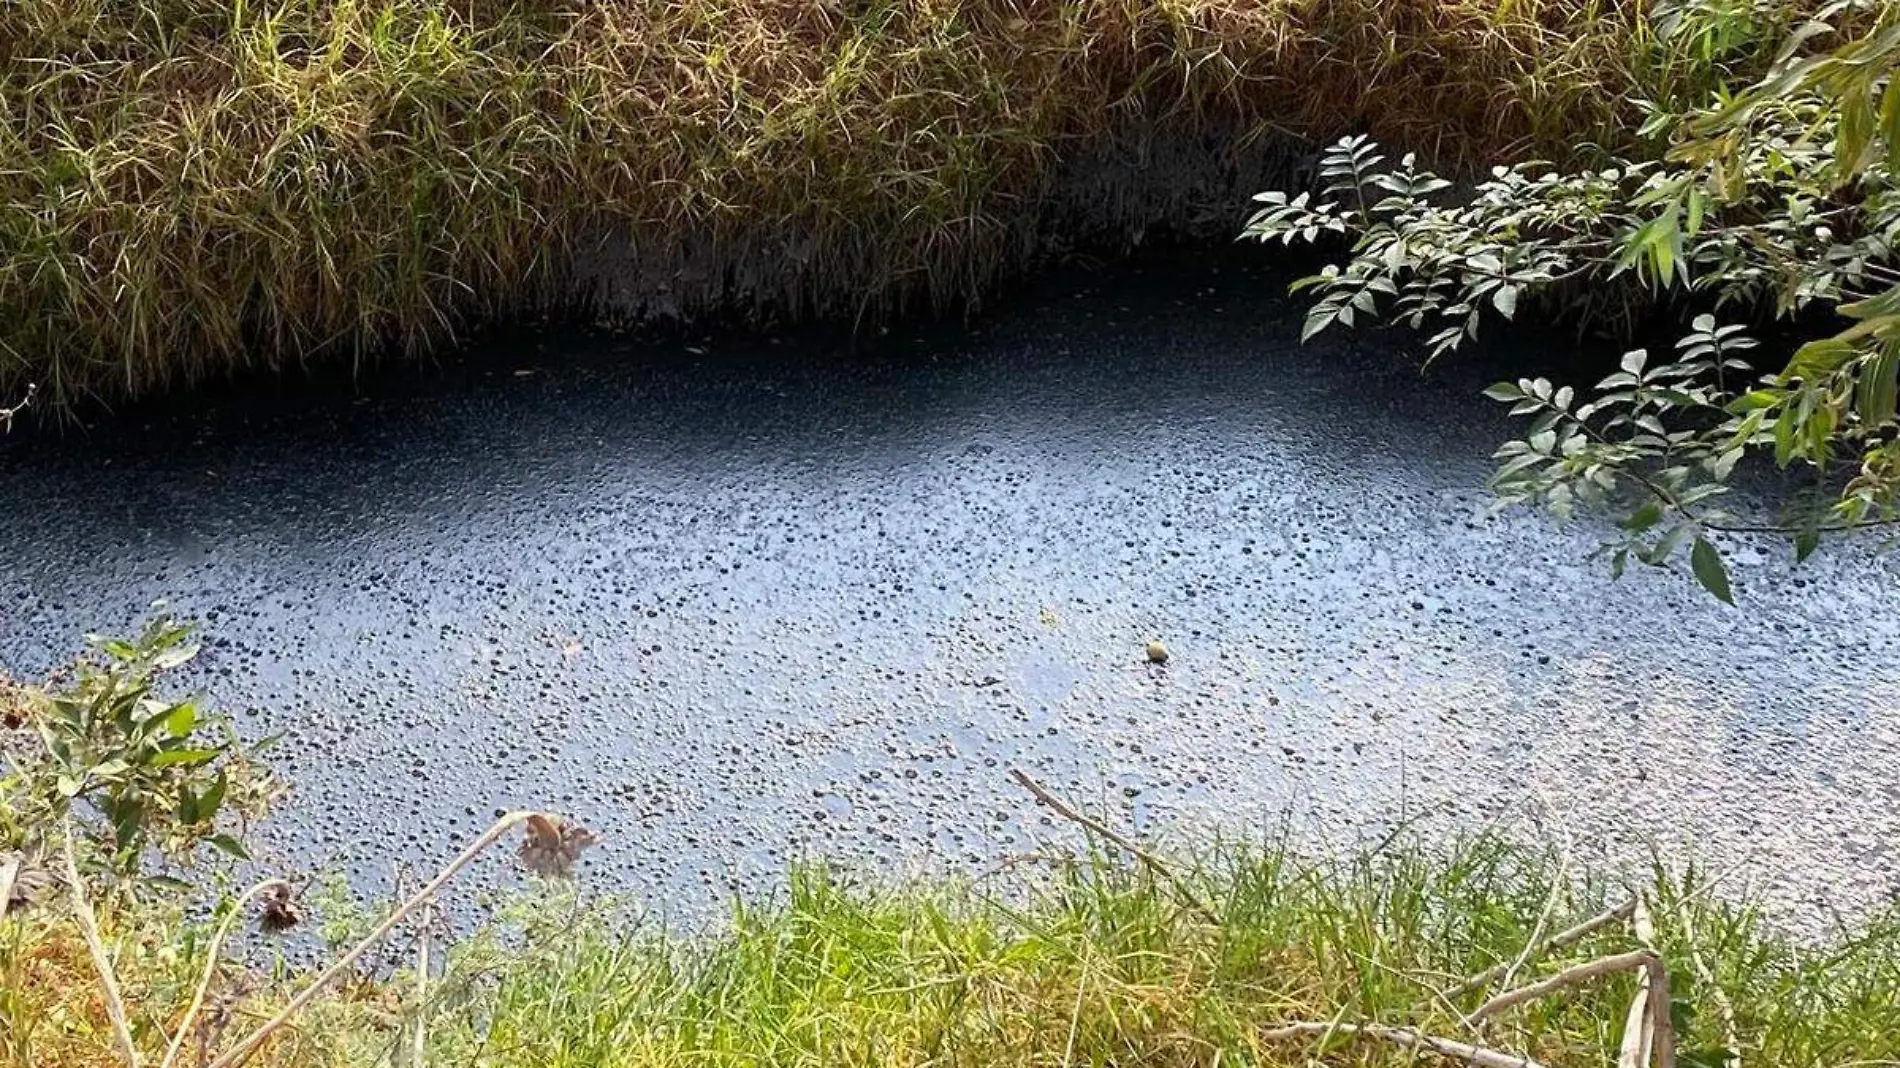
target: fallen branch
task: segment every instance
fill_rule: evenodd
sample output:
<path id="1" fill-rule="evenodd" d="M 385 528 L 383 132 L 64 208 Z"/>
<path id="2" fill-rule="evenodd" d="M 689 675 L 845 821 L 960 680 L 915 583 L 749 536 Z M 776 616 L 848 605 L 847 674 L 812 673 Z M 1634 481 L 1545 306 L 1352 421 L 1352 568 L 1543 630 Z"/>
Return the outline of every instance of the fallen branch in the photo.
<path id="1" fill-rule="evenodd" d="M 65 822 L 63 848 L 68 883 L 75 913 L 101 984 L 106 1010 L 122 1055 L 129 1068 L 139 1068 L 141 1060 L 131 1034 L 118 982 L 98 928 L 96 917 L 87 899 L 79 873 L 74 850 L 72 825 L 70 819 Z"/>
<path id="2" fill-rule="evenodd" d="M 1183 902 L 1212 924 L 1219 924 L 1215 912 L 1163 862 L 1128 838 L 1100 822 L 1077 811 L 1066 804 L 1020 769 L 1012 768 L 1009 773 L 1039 801 L 1063 817 L 1106 839 L 1132 855 L 1171 886 Z"/>
<path id="3" fill-rule="evenodd" d="M 1635 971 L 1649 967 L 1659 959 L 1653 951 L 1645 949 L 1604 957 L 1568 968 L 1544 979 L 1499 994 L 1485 1002 L 1468 1017 L 1472 1021 L 1479 1021 L 1515 1006 L 1544 996 L 1564 988 L 1609 974 Z"/>
<path id="4" fill-rule="evenodd" d="M 1578 942 L 1604 928 L 1630 918 L 1637 904 L 1633 898 L 1554 935 L 1535 946 L 1534 956 L 1561 949 Z M 1454 999 L 1489 985 L 1508 972 L 1514 962 L 1502 962 L 1464 980 L 1442 994 L 1447 999 Z"/>
<path id="5" fill-rule="evenodd" d="M 1263 1041 L 1283 1041 L 1299 1037 L 1341 1035 L 1374 1038 L 1404 1047 L 1433 1053 L 1475 1068 L 1542 1068 L 1541 1064 L 1525 1055 L 1509 1053 L 1448 1039 L 1424 1035 L 1408 1029 L 1369 1024 L 1360 1025 L 1311 1021 L 1288 1023 L 1261 1034 Z"/>

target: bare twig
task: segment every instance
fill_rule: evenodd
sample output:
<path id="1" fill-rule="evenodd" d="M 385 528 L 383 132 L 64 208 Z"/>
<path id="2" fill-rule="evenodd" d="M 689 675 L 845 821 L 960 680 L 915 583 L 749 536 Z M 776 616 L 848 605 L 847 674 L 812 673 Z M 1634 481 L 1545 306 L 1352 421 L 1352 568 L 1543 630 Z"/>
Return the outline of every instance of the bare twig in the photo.
<path id="1" fill-rule="evenodd" d="M 1625 1027 L 1618 1057 L 1618 1068 L 1648 1068 L 1653 1035 L 1649 1008 L 1652 974 L 1647 968 L 1638 975 L 1638 987 L 1626 1014 Z"/>
<path id="2" fill-rule="evenodd" d="M 1215 912 L 1163 862 L 1127 837 L 1098 821 L 1073 809 L 1020 769 L 1012 768 L 1010 774 L 1040 802 L 1061 816 L 1108 840 L 1133 856 L 1170 885 L 1181 899 L 1210 923 L 1219 924 Z"/>
<path id="3" fill-rule="evenodd" d="M 286 884 L 281 879 L 270 879 L 258 883 L 247 889 L 237 900 L 233 908 L 216 929 L 207 950 L 207 959 L 203 974 L 192 999 L 169 1044 L 161 1064 L 161 1068 L 171 1068 L 177 1058 L 198 1014 L 202 1008 L 220 962 L 223 945 L 233 927 L 245 914 L 246 907 L 255 896 Z"/>
<path id="4" fill-rule="evenodd" d="M 25 393 L 21 400 L 11 407 L 0 407 L 0 433 L 10 431 L 13 420 L 17 414 L 29 407 L 35 398 L 38 386 L 34 383 L 28 383 Z"/>
<path id="5" fill-rule="evenodd" d="M 1420 1034 L 1412 1030 L 1369 1024 L 1360 1025 L 1302 1020 L 1262 1032 L 1262 1039 L 1270 1042 L 1310 1036 L 1345 1035 L 1369 1037 L 1404 1047 L 1433 1053 L 1475 1068 L 1542 1068 L 1541 1064 L 1525 1055 L 1504 1052 L 1453 1040 Z"/>
<path id="6" fill-rule="evenodd" d="M 131 1035 L 118 982 L 99 931 L 95 915 L 87 899 L 79 873 L 73 843 L 73 829 L 69 818 L 65 824 L 63 845 L 67 879 L 75 913 L 101 984 L 105 1006 L 123 1057 L 129 1068 L 140 1068 L 141 1059 Z"/>
<path id="7" fill-rule="evenodd" d="M 1565 948 L 1586 938 L 1604 928 L 1628 919 L 1636 906 L 1633 898 L 1554 935 L 1537 948 L 1533 956 Z M 1496 965 L 1464 980 L 1444 993 L 1444 998 L 1453 999 L 1487 986 L 1505 974 L 1510 968 L 1510 962 L 1501 962 Z"/>
<path id="8" fill-rule="evenodd" d="M 1669 976 L 1665 965 L 1659 957 L 1649 965 L 1646 971 L 1650 976 L 1650 992 L 1649 1007 L 1653 1035 L 1650 1068 L 1676 1068 L 1676 1037 L 1672 1017 L 1672 999 Z"/>
<path id="9" fill-rule="evenodd" d="M 1658 959 L 1653 951 L 1645 949 L 1604 957 L 1568 968 L 1544 979 L 1502 993 L 1490 999 L 1469 1015 L 1471 1020 L 1478 1021 L 1520 1004 L 1548 995 L 1558 990 L 1610 974 L 1630 972 L 1649 967 Z"/>
<path id="10" fill-rule="evenodd" d="M 412 912 L 428 903 L 453 876 L 511 829 L 541 814 L 529 811 L 516 811 L 504 815 L 423 887 L 399 906 L 367 935 L 347 951 L 270 1019 L 255 1029 L 234 1047 L 213 1061 L 209 1068 L 234 1068 L 252 1056 L 274 1032 L 280 1029 Z"/>

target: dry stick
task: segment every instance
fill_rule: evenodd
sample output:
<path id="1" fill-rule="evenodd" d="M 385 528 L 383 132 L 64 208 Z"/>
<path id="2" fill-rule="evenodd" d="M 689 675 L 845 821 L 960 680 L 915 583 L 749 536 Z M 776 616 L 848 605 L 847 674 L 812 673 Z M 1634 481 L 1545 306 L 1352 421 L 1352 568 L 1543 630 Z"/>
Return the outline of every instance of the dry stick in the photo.
<path id="1" fill-rule="evenodd" d="M 1527 1056 L 1503 1052 L 1462 1042 L 1426 1035 L 1407 1029 L 1368 1024 L 1360 1025 L 1311 1021 L 1291 1023 L 1263 1032 L 1261 1038 L 1266 1041 L 1279 1041 L 1306 1036 L 1341 1034 L 1375 1038 L 1408 1048 L 1431 1052 L 1476 1068 L 1542 1068 L 1541 1064 Z"/>
<path id="2" fill-rule="evenodd" d="M 1549 952 L 1567 947 L 1610 925 L 1631 917 L 1635 907 L 1635 900 L 1631 899 L 1611 909 L 1552 936 L 1536 949 L 1540 953 Z M 1442 994 L 1447 999 L 1453 999 L 1488 985 L 1506 973 L 1510 966 L 1509 962 L 1501 962 L 1495 966 L 1464 980 Z"/>
<path id="3" fill-rule="evenodd" d="M 171 1068 L 179 1054 L 214 980 L 224 943 L 235 924 L 244 916 L 246 907 L 256 895 L 276 887 L 286 885 L 282 879 L 270 879 L 255 884 L 241 894 L 230 912 L 215 931 L 208 948 L 205 969 L 192 1000 L 168 1046 L 160 1068 Z"/>
<path id="4" fill-rule="evenodd" d="M 1059 815 L 1099 835 L 1125 850 L 1170 884 L 1182 900 L 1211 924 L 1220 923 L 1213 910 L 1159 859 L 1130 840 L 1102 823 L 1075 810 L 1064 803 L 1020 769 L 1012 768 L 1010 774 L 1040 802 L 1053 810 Z"/>
<path id="5" fill-rule="evenodd" d="M 1656 955 L 1656 959 L 1645 970 L 1648 999 L 1649 1068 L 1675 1068 L 1675 1036 L 1671 1017 L 1671 1000 L 1669 978 L 1658 948 L 1655 928 L 1645 895 L 1639 895 L 1632 916 L 1632 924 L 1638 941 Z"/>
<path id="6" fill-rule="evenodd" d="M 141 1060 L 131 1035 L 117 979 L 101 938 L 94 913 L 86 897 L 78 870 L 73 844 L 73 829 L 69 817 L 65 823 L 63 844 L 66 873 L 74 909 L 102 987 L 106 1009 L 122 1054 L 129 1068 L 139 1068 Z"/>
<path id="7" fill-rule="evenodd" d="M 1645 970 L 1650 977 L 1650 992 L 1649 1005 L 1652 1035 L 1651 1068 L 1676 1068 L 1676 1048 L 1674 1026 L 1670 1016 L 1672 1005 L 1669 977 L 1665 966 L 1659 958 Z"/>
<path id="8" fill-rule="evenodd" d="M 1485 1002 L 1469 1016 L 1470 1021 L 1479 1021 L 1517 1005 L 1539 998 L 1563 988 L 1609 974 L 1628 972 L 1649 967 L 1658 959 L 1653 951 L 1645 949 L 1604 957 L 1571 967 L 1539 981 L 1501 993 Z"/>
<path id="9" fill-rule="evenodd" d="M 214 1060 L 208 1068 L 235 1068 L 255 1052 L 269 1036 L 284 1025 L 373 946 L 398 925 L 407 915 L 431 900 L 442 887 L 460 870 L 512 828 L 537 813 L 524 810 L 507 813 L 502 817 L 421 889 L 402 904 L 320 975 L 273 1017 L 258 1027 L 232 1049 Z"/>
<path id="10" fill-rule="evenodd" d="M 1653 972 L 1646 968 L 1639 973 L 1637 990 L 1626 1014 L 1625 1027 L 1618 1057 L 1618 1068 L 1648 1068 L 1653 1035 L 1651 1024 L 1653 1018 L 1649 1010 Z"/>

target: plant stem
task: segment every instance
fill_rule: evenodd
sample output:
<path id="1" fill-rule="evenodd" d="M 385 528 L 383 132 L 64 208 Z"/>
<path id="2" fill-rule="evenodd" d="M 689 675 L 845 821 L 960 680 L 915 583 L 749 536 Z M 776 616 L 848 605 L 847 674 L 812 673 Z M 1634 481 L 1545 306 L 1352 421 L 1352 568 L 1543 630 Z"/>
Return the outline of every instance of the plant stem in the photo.
<path id="1" fill-rule="evenodd" d="M 214 934 L 207 951 L 208 957 L 203 974 L 188 1008 L 181 1020 L 162 1061 L 160 1068 L 171 1068 L 177 1057 L 215 977 L 224 943 L 231 930 L 243 915 L 245 908 L 256 895 L 284 883 L 280 879 L 270 879 L 255 884 L 241 894 Z"/>
<path id="2" fill-rule="evenodd" d="M 105 1006 L 123 1057 L 129 1068 L 140 1068 L 141 1059 L 131 1035 L 117 979 L 99 932 L 95 915 L 86 897 L 77 864 L 73 844 L 73 828 L 69 817 L 65 822 L 63 848 L 68 883 L 75 912 L 102 987 Z"/>
<path id="3" fill-rule="evenodd" d="M 397 908 L 360 941 L 346 952 L 274 1016 L 249 1034 L 232 1049 L 214 1060 L 208 1068 L 235 1068 L 255 1053 L 269 1036 L 282 1027 L 413 911 L 430 902 L 441 888 L 458 872 L 512 828 L 538 813 L 526 809 L 505 814 L 431 880 Z"/>

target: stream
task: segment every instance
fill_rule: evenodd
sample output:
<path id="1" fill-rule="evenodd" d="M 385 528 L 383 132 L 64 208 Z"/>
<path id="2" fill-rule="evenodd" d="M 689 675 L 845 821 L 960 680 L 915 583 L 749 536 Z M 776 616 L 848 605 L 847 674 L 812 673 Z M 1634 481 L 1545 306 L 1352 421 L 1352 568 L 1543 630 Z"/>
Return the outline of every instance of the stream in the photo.
<path id="1" fill-rule="evenodd" d="M 441 860 L 507 807 L 569 812 L 603 834 L 586 867 L 624 892 L 672 911 L 773 884 L 789 861 L 825 855 L 884 874 L 979 870 L 1041 842 L 1076 842 L 1007 777 L 1012 766 L 1127 827 L 1182 838 L 1212 830 L 1356 841 L 1409 819 L 1453 833 L 1495 826 L 1567 840 L 1578 855 L 1641 862 L 1653 843 L 1669 857 L 1731 870 L 1782 909 L 1855 912 L 1900 890 L 1900 612 L 1895 557 L 1863 542 L 1830 543 L 1798 569 L 1776 542 L 1724 541 L 1741 608 L 1722 606 L 1680 573 L 1609 577 L 1591 525 L 1491 509 L 1483 483 L 1508 423 L 1476 390 L 1516 362 L 1546 360 L 1524 332 L 1421 373 L 1408 337 L 1344 333 L 1297 344 L 1300 313 L 1266 252 L 1159 252 L 1104 271 L 1052 270 L 967 323 L 901 325 L 852 337 L 836 330 L 623 336 L 604 330 L 513 330 L 432 366 L 235 387 L 135 410 L 85 432 L 19 432 L 0 444 L 0 668 L 32 678 L 71 658 L 89 631 L 130 630 L 155 599 L 203 623 L 206 650 L 186 676 L 252 733 L 282 732 L 277 758 L 294 791 L 263 836 L 267 855 L 386 879 L 390 859 Z M 1144 660 L 1151 638 L 1172 652 L 1165 666 Z"/>

